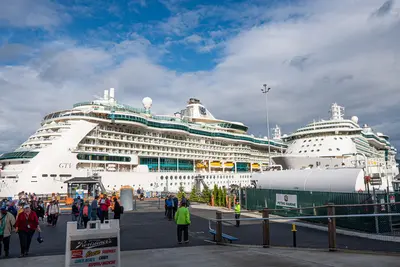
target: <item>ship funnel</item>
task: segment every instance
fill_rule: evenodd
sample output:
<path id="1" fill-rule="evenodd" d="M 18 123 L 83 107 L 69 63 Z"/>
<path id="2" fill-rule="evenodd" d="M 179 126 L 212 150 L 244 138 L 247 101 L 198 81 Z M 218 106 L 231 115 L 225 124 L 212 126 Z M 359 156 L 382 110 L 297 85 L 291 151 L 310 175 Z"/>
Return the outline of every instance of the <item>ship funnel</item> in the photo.
<path id="1" fill-rule="evenodd" d="M 109 99 L 111 100 L 115 100 L 115 93 L 114 88 L 110 88 L 109 95 Z"/>
<path id="2" fill-rule="evenodd" d="M 108 100 L 109 98 L 108 90 L 104 90 L 104 98 L 103 96 L 104 100 Z"/>

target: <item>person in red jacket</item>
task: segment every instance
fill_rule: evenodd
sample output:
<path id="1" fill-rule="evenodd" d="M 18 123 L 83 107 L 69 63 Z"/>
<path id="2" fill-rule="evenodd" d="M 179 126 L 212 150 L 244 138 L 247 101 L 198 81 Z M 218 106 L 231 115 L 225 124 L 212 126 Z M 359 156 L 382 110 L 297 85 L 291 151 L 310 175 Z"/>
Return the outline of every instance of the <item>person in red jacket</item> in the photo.
<path id="1" fill-rule="evenodd" d="M 21 251 L 20 258 L 28 255 L 31 242 L 33 236 L 36 231 L 40 232 L 41 231 L 36 213 L 31 211 L 30 205 L 25 205 L 23 211 L 17 217 L 15 225 L 15 229 L 19 236 L 20 242 L 20 247 Z"/>
<path id="2" fill-rule="evenodd" d="M 109 208 L 111 204 L 109 199 L 108 199 L 106 195 L 103 195 L 102 199 L 99 201 L 100 211 L 101 212 L 100 217 L 101 223 L 104 223 L 105 218 L 107 221 L 108 219 L 108 214 Z"/>

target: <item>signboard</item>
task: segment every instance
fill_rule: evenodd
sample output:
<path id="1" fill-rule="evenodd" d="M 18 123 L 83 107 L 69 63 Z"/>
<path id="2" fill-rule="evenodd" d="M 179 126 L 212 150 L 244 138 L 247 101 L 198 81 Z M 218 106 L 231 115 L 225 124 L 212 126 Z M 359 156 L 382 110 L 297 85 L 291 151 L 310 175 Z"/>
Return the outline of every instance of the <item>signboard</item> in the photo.
<path id="1" fill-rule="evenodd" d="M 390 195 L 390 203 L 395 203 L 395 196 L 394 195 Z"/>
<path id="2" fill-rule="evenodd" d="M 297 208 L 297 195 L 281 194 L 276 194 L 276 206 L 292 208 Z"/>
<path id="3" fill-rule="evenodd" d="M 67 227 L 67 235 L 66 258 L 65 267 L 93 267 L 97 266 L 120 267 L 120 250 L 119 246 L 120 242 L 119 238 L 120 234 L 119 225 L 119 220 L 110 220 L 108 224 L 102 224 L 98 221 L 89 223 L 93 224 L 97 227 L 88 229 L 77 229 L 77 222 L 68 222 Z"/>

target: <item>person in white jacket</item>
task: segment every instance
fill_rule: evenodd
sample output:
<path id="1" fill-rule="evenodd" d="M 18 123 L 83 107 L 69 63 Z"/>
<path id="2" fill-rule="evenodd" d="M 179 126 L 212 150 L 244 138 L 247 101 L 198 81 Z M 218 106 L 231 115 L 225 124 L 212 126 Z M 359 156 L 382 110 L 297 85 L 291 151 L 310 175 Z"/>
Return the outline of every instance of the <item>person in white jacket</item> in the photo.
<path id="1" fill-rule="evenodd" d="M 51 218 L 52 225 L 53 227 L 56 226 L 59 214 L 60 213 L 60 209 L 57 201 L 53 201 L 50 203 L 49 210 L 49 215 Z"/>

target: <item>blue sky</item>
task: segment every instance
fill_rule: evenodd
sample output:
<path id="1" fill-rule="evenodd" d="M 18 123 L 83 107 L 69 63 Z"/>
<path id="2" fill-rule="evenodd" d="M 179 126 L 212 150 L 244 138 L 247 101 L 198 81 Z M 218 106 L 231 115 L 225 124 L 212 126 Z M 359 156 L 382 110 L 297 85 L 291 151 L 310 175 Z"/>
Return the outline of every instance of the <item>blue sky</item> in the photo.
<path id="1" fill-rule="evenodd" d="M 265 102 L 260 94 L 260 86 L 265 83 L 272 87 L 269 105 L 271 126 L 278 124 L 286 134 L 315 119 L 329 118 L 328 109 L 334 101 L 346 107 L 346 116 L 358 115 L 362 124 L 367 123 L 376 130 L 390 135 L 394 144 L 400 148 L 399 120 L 395 116 L 399 113 L 400 85 L 398 78 L 400 53 L 398 47 L 400 40 L 399 4 L 395 1 L 375 0 L 300 0 L 241 1 L 159 0 L 81 0 L 52 1 L 48 0 L 3 0 L 0 11 L 0 102 L 0 136 L 0 152 L 14 149 L 37 129 L 43 116 L 56 110 L 67 109 L 74 103 L 93 99 L 94 95 L 101 95 L 104 89 L 115 87 L 118 100 L 139 107 L 144 96 L 153 98 L 153 111 L 161 114 L 174 112 L 184 108 L 188 97 L 198 97 L 216 117 L 246 123 L 254 135 L 265 136 Z"/>

